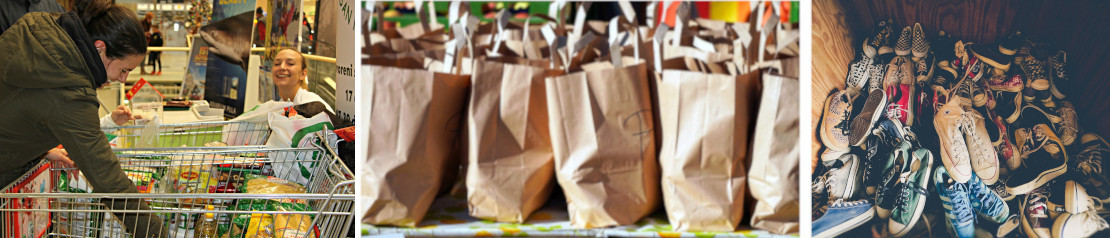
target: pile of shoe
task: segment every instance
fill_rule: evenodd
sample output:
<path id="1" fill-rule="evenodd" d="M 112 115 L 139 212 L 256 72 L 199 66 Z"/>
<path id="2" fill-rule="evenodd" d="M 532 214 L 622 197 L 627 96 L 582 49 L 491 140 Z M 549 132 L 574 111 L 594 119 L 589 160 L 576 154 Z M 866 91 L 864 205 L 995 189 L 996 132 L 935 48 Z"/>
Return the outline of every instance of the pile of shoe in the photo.
<path id="1" fill-rule="evenodd" d="M 850 65 L 844 89 L 834 90 L 825 101 L 818 133 L 825 148 L 814 168 L 813 189 L 813 234 L 817 237 L 830 237 L 850 232 L 869 232 L 859 228 L 871 221 L 870 232 L 885 236 L 905 236 L 912 230 L 926 231 L 917 234 L 932 236 L 932 232 L 960 237 L 973 237 L 977 229 L 998 236 L 1022 233 L 1031 237 L 1075 237 L 1090 236 L 1109 227 L 1103 216 L 1110 215 L 1110 206 L 1102 207 L 1110 198 L 1110 176 L 1101 169 L 1101 152 L 1110 152 L 1110 144 L 1094 133 L 1080 133 L 1073 106 L 1054 85 L 1067 80 L 1066 53 L 1027 39 L 1019 31 L 994 44 L 980 44 L 960 41 L 942 31 L 930 41 L 919 23 L 899 29 L 891 19 L 879 23 L 871 34 L 862 40 L 861 52 Z"/>

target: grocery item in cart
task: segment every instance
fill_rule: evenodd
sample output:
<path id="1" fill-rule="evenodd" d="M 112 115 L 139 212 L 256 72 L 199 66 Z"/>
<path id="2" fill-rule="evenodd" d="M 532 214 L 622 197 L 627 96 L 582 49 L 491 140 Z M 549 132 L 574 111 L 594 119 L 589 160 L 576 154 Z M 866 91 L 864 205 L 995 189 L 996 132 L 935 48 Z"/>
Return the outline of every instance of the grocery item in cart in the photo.
<path id="1" fill-rule="evenodd" d="M 150 193 L 160 191 L 155 188 L 158 187 L 157 182 L 161 175 L 151 171 L 145 171 L 123 170 L 129 179 L 133 182 L 140 193 Z"/>

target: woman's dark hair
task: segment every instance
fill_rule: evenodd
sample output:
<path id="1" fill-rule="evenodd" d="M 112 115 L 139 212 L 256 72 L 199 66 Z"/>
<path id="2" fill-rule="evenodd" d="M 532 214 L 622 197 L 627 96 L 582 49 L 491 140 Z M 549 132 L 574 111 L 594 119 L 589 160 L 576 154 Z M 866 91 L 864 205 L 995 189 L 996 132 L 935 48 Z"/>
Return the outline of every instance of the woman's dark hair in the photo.
<path id="1" fill-rule="evenodd" d="M 114 4 L 114 0 L 73 0 L 72 6 L 84 24 L 86 31 L 93 40 L 101 40 L 107 45 L 106 55 L 110 58 L 121 58 L 126 56 L 147 53 L 147 40 L 140 23 L 135 14 L 125 7 Z"/>

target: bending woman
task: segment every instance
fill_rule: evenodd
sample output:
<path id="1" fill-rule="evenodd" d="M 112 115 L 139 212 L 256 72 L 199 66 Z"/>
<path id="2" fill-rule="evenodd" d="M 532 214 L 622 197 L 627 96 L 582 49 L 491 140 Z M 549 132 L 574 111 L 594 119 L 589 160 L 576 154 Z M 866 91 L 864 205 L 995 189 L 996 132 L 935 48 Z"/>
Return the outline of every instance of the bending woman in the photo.
<path id="1" fill-rule="evenodd" d="M 137 189 L 124 173 L 99 125 L 96 89 L 112 81 L 124 82 L 129 72 L 140 64 L 146 51 L 146 38 L 133 12 L 108 0 L 79 0 L 72 4 L 76 12 L 57 13 L 37 12 L 26 13 L 0 35 L 0 48 L 7 52 L 8 57 L 0 57 L 0 110 L 0 122 L 5 123 L 0 129 L 0 184 L 8 184 L 36 163 L 59 143 L 65 147 L 72 162 L 85 176 L 95 193 L 138 193 Z M 165 229 L 161 219 L 149 213 L 135 213 L 117 212 L 116 216 L 132 235 L 139 237 L 165 237 Z M 112 210 L 150 210 L 147 204 L 140 199 L 101 199 Z"/>

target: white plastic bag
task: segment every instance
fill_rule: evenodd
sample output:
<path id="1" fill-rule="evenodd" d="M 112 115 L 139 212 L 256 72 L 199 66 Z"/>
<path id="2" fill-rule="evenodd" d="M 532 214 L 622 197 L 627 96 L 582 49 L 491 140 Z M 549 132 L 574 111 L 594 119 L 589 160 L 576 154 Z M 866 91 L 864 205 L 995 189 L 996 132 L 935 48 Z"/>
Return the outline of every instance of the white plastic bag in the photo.
<path id="1" fill-rule="evenodd" d="M 266 126 L 269 120 L 269 113 L 282 110 L 285 108 L 293 106 L 293 102 L 275 101 L 269 101 L 255 107 L 241 115 L 228 121 L 238 121 L 251 123 Z M 260 145 L 266 139 L 264 135 L 265 131 L 253 130 L 245 130 L 241 127 L 231 127 L 225 126 L 222 130 L 222 140 L 229 145 L 235 146 L 244 145 Z"/>
<path id="2" fill-rule="evenodd" d="M 308 118 L 298 115 L 291 117 L 286 117 L 279 111 L 275 111 L 268 114 L 268 122 L 272 131 L 266 144 L 268 148 L 287 148 L 308 147 L 318 143 L 328 143 L 326 138 L 318 138 L 314 133 L 324 130 L 331 130 L 335 128 L 325 112 Z M 276 177 L 306 185 L 312 175 L 319 169 L 319 152 L 298 152 L 294 154 L 286 153 L 270 153 Z"/>

